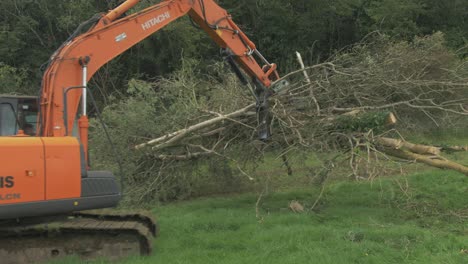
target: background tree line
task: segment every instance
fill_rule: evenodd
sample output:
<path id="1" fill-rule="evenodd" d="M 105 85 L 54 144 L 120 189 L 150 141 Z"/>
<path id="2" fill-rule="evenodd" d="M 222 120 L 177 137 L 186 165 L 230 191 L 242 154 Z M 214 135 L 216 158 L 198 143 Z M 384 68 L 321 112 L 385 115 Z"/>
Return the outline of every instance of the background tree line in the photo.
<path id="1" fill-rule="evenodd" d="M 440 31 L 444 32 L 449 47 L 459 51 L 460 56 L 466 56 L 466 50 L 468 31 L 468 5 L 465 0 L 438 1 L 434 0 L 293 0 L 286 1 L 276 0 L 241 0 L 237 1 L 219 0 L 220 4 L 232 14 L 234 19 L 252 39 L 269 60 L 278 63 L 283 73 L 293 69 L 294 51 L 298 50 L 305 56 L 307 65 L 326 60 L 338 50 L 348 47 L 374 30 L 402 39 L 410 40 L 416 35 L 425 35 Z M 118 5 L 122 0 L 1 0 L 0 5 L 0 92 L 9 92 L 35 94 L 38 90 L 42 74 L 41 67 L 50 56 L 81 22 L 100 12 L 104 12 Z M 110 63 L 94 78 L 93 83 L 99 90 L 103 99 L 112 94 L 125 94 L 127 81 L 134 77 L 146 79 L 168 74 L 179 68 L 183 59 L 195 59 L 202 62 L 198 67 L 205 67 L 220 59 L 218 48 L 204 33 L 192 27 L 187 16 L 154 35 Z M 135 10 L 141 9 L 159 1 L 143 0 Z"/>

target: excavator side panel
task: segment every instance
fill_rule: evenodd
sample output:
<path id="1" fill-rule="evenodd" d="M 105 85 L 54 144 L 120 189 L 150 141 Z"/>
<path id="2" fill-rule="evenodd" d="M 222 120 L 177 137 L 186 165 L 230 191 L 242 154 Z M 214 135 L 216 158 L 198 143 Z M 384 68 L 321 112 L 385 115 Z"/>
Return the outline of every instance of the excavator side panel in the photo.
<path id="1" fill-rule="evenodd" d="M 13 204 L 40 201 L 45 199 L 45 172 L 44 151 L 43 144 L 40 138 L 30 137 L 0 137 L 0 205 Z"/>
<path id="2" fill-rule="evenodd" d="M 51 215 L 66 214 L 76 211 L 113 207 L 117 204 L 121 197 L 120 191 L 114 175 L 110 172 L 100 171 L 88 171 L 81 166 L 83 157 L 78 140 L 72 137 L 49 138 L 33 137 L 0 137 L 0 148 L 2 155 L 0 155 L 0 220 L 27 217 Z"/>
<path id="3" fill-rule="evenodd" d="M 81 197 L 81 162 L 80 149 L 78 141 L 75 137 L 44 138 L 42 140 L 44 144 L 46 167 L 46 183 L 45 181 L 46 193 L 45 197 L 47 200 L 72 199 Z"/>

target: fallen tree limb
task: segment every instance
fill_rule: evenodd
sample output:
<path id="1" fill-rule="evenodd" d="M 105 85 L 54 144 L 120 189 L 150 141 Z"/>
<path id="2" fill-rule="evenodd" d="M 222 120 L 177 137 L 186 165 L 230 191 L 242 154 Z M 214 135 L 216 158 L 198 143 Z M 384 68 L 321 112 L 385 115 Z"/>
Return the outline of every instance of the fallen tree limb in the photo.
<path id="1" fill-rule="evenodd" d="M 159 155 L 155 157 L 157 159 L 162 161 L 169 160 L 183 161 L 188 160 L 194 159 L 206 156 L 213 155 L 215 154 L 212 152 L 198 152 L 196 153 L 189 153 L 185 155 Z"/>
<path id="2" fill-rule="evenodd" d="M 172 133 L 170 133 L 158 138 L 139 145 L 135 146 L 135 149 L 140 149 L 148 146 L 155 145 L 160 144 L 152 149 L 156 150 L 165 146 L 170 145 L 176 142 L 184 137 L 189 133 L 203 129 L 212 125 L 228 119 L 232 119 L 243 115 L 246 113 L 248 113 L 251 108 L 255 107 L 255 104 L 251 104 L 241 109 L 226 115 L 219 114 L 219 116 L 217 117 L 180 130 Z"/>
<path id="3" fill-rule="evenodd" d="M 391 156 L 407 160 L 412 160 L 416 162 L 424 163 L 424 164 L 442 169 L 448 169 L 457 171 L 462 173 L 468 176 L 468 167 L 446 159 L 441 159 L 423 155 L 410 152 L 406 150 L 400 149 L 384 148 L 380 148 L 381 151 Z"/>

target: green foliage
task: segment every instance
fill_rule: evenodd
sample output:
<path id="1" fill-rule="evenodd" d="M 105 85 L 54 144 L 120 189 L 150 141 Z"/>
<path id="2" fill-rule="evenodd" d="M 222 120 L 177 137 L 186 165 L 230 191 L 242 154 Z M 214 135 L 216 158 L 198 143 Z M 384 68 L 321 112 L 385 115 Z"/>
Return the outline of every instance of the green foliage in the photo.
<path id="1" fill-rule="evenodd" d="M 419 33 L 419 28 L 416 21 L 423 11 L 423 6 L 420 1 L 394 0 L 393 1 L 387 0 L 382 0 L 380 1 L 371 1 L 368 10 L 368 14 L 374 25 L 373 27 L 377 30 L 381 30 L 392 35 L 399 35 L 407 38 L 411 38 Z"/>
<path id="2" fill-rule="evenodd" d="M 22 0 L 6 0 L 0 2 L 0 61 L 15 68 L 27 74 L 22 90 L 34 96 L 38 92 L 42 75 L 41 67 L 48 59 L 52 54 L 67 38 L 81 22 L 87 19 L 104 7 L 94 1 L 73 1 L 51 0 L 44 1 Z"/>
<path id="3" fill-rule="evenodd" d="M 368 112 L 360 115 L 354 116 L 339 116 L 336 121 L 336 129 L 340 131 L 353 132 L 367 132 L 371 130 L 377 133 L 383 132 L 385 128 L 386 122 L 391 112 L 385 111 L 379 112 Z"/>
<path id="4" fill-rule="evenodd" d="M 28 89 L 25 89 L 24 85 L 26 84 L 27 75 L 26 72 L 4 64 L 0 62 L 0 94 L 20 94 L 28 92 Z"/>
<path id="5" fill-rule="evenodd" d="M 234 19 L 242 25 L 263 52 L 280 64 L 280 69 L 288 71 L 292 64 L 296 65 L 293 54 L 296 50 L 300 51 L 310 64 L 316 61 L 325 59 L 335 52 L 360 40 L 371 32 L 378 30 L 393 37 L 397 36 L 405 40 L 410 40 L 416 35 L 425 35 L 440 31 L 445 33 L 451 47 L 458 49 L 467 44 L 468 26 L 466 21 L 467 11 L 466 1 L 462 0 L 447 1 L 427 0 L 338 0 L 334 1 L 322 0 L 266 1 L 259 1 L 255 4 L 248 0 L 235 1 L 221 1 L 222 5 L 228 8 L 233 14 Z M 466 54 L 466 48 L 461 54 Z"/>

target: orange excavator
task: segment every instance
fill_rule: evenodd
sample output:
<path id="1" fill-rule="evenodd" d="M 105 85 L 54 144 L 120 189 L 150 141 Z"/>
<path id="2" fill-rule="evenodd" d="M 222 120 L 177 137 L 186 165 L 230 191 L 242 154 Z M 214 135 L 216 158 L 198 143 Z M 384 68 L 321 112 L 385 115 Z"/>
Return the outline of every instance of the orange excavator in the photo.
<path id="1" fill-rule="evenodd" d="M 100 14 L 81 24 L 76 31 L 51 57 L 43 77 L 40 98 L 28 97 L 0 96 L 0 224 L 0 257 L 3 263 L 34 263 L 56 257 L 73 254 L 86 258 L 106 256 L 112 259 L 131 254 L 150 254 L 152 246 L 151 242 L 157 231 L 156 223 L 151 216 L 144 213 L 117 212 L 112 210 L 94 211 L 98 209 L 116 207 L 122 195 L 118 182 L 111 172 L 90 170 L 88 159 L 88 81 L 103 65 L 141 41 L 186 14 L 197 24 L 225 51 L 226 57 L 238 76 L 245 81 L 249 78 L 254 83 L 259 121 L 259 134 L 262 139 L 268 138 L 268 96 L 274 93 L 272 84 L 279 78 L 276 65 L 267 61 L 256 48 L 255 44 L 247 37 L 233 21 L 230 15 L 213 0 L 166 0 L 130 15 L 125 14 L 140 1 L 128 0 L 106 14 Z M 265 65 L 260 67 L 258 61 Z"/>

